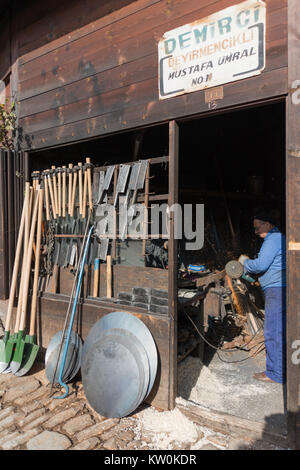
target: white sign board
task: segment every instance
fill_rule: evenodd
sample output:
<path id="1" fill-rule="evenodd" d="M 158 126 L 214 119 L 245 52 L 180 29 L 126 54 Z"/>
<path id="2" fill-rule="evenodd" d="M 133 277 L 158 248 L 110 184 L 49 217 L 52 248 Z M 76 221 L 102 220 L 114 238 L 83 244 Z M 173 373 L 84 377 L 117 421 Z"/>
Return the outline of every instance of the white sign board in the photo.
<path id="1" fill-rule="evenodd" d="M 159 98 L 163 99 L 235 81 L 260 74 L 265 66 L 266 3 L 260 0 L 248 0 L 237 5 L 230 7 L 201 20 L 180 27 L 164 34 L 158 45 L 159 65 Z"/>

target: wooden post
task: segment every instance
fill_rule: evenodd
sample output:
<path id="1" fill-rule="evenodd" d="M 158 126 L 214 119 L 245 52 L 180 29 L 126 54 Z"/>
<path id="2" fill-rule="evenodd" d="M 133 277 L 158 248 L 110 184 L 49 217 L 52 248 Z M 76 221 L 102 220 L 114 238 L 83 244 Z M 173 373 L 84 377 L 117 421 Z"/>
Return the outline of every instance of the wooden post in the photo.
<path id="1" fill-rule="evenodd" d="M 145 256 L 146 252 L 146 241 L 148 237 L 148 216 L 149 196 L 150 175 L 150 161 L 148 161 L 145 178 L 145 185 L 144 204 L 145 208 L 144 223 L 144 238 L 142 242 L 142 255 Z"/>
<path id="2" fill-rule="evenodd" d="M 170 337 L 170 375 L 169 379 L 170 389 L 169 406 L 172 410 L 175 406 L 175 401 L 177 394 L 177 256 L 177 240 L 174 239 L 174 213 L 170 211 L 170 238 L 168 242 L 168 300 L 169 316 L 171 320 Z M 179 132 L 178 125 L 175 120 L 169 122 L 169 196 L 168 203 L 169 207 L 178 202 L 178 176 L 179 154 L 178 150 L 179 144 Z"/>
<path id="3" fill-rule="evenodd" d="M 111 255 L 108 255 L 107 258 L 106 263 L 107 261 L 107 298 L 111 298 L 112 296 L 112 268 Z"/>
<path id="4" fill-rule="evenodd" d="M 113 228 L 114 226 L 114 237 L 112 241 L 112 258 L 115 259 L 116 259 L 116 244 L 118 228 L 119 228 L 117 225 L 117 218 L 116 216 L 118 209 L 116 206 L 114 213 Z M 114 169 L 114 185 L 113 196 L 113 200 L 115 200 L 116 193 L 116 189 L 118 176 L 118 166 L 116 165 Z"/>
<path id="5" fill-rule="evenodd" d="M 289 0 L 288 5 L 288 85 L 289 95 L 287 99 L 286 130 L 287 134 L 286 189 L 287 254 L 287 416 L 289 445 L 296 450 L 300 445 L 300 414 L 299 410 L 300 402 L 299 388 L 300 384 L 300 366 L 295 357 L 300 342 L 300 312 L 299 308 L 300 302 L 300 206 L 298 202 L 300 194 L 299 182 L 300 178 L 300 94 L 299 90 L 300 82 L 299 42 L 300 26 L 299 0 Z"/>

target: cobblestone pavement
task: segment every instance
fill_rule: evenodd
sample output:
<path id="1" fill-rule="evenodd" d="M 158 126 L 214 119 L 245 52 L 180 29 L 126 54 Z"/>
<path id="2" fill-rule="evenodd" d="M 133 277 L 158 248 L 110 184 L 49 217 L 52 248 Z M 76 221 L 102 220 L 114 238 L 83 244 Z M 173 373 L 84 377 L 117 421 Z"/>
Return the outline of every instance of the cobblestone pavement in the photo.
<path id="1" fill-rule="evenodd" d="M 50 388 L 42 364 L 36 364 L 30 376 L 18 377 L 11 374 L 0 374 L 0 449 L 5 450 L 19 449 L 38 450 L 55 449 L 67 450 L 89 450 L 93 449 L 104 450 L 157 450 L 157 436 L 144 430 L 140 422 L 139 416 L 143 411 L 143 407 L 132 416 L 120 419 L 110 419 L 102 417 L 89 407 L 80 380 L 70 386 L 70 396 L 62 400 L 50 398 Z M 179 445 L 175 442 L 167 449 L 194 450 L 217 450 L 254 448 L 253 443 L 234 439 L 229 436 L 222 435 L 201 427 L 197 427 L 198 436 L 192 442 Z M 276 448 L 267 443 L 263 448 Z"/>
<path id="2" fill-rule="evenodd" d="M 145 409 L 152 410 L 157 419 L 157 411 L 151 407 L 141 406 L 132 416 L 119 419 L 105 418 L 96 413 L 89 405 L 85 397 L 84 391 L 80 380 L 70 385 L 70 395 L 63 400 L 50 398 L 50 389 L 43 364 L 36 363 L 32 369 L 30 375 L 19 377 L 9 374 L 0 374 L 0 449 L 5 450 L 136 450 L 233 450 L 254 449 L 275 450 L 276 446 L 262 441 L 255 442 L 217 433 L 209 429 L 191 422 L 187 423 L 194 428 L 193 439 L 189 442 L 188 438 L 182 442 L 172 441 L 168 436 L 168 425 L 162 426 L 163 432 L 150 431 L 144 426 L 141 418 Z M 0 338 L 3 334 L 3 323 L 7 302 L 0 301 Z M 165 418 L 167 423 L 172 412 L 163 412 L 162 417 L 163 423 Z M 162 442 L 166 443 L 166 447 L 162 447 Z"/>

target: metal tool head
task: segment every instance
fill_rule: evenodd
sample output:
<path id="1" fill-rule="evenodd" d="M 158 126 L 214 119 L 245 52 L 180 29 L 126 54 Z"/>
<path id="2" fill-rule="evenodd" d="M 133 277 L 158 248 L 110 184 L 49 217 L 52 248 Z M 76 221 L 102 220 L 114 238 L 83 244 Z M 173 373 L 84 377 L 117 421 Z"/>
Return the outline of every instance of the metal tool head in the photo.
<path id="1" fill-rule="evenodd" d="M 10 364 L 11 369 L 14 374 L 20 369 L 24 351 L 25 344 L 24 335 L 24 331 L 19 331 L 16 336 L 16 339 L 14 347 L 13 354 Z"/>
<path id="2" fill-rule="evenodd" d="M 144 186 L 146 172 L 148 164 L 148 160 L 141 160 L 139 170 L 137 182 L 136 189 L 142 189 Z"/>
<path id="3" fill-rule="evenodd" d="M 106 170 L 105 176 L 100 177 L 99 183 L 98 198 L 96 203 L 97 205 L 101 203 L 103 198 L 104 192 L 108 190 L 110 186 L 112 177 L 114 172 L 114 166 L 109 166 Z M 102 177 L 102 181 L 101 179 Z"/>
<path id="4" fill-rule="evenodd" d="M 38 352 L 40 348 L 36 341 L 36 335 L 31 336 L 26 334 L 23 356 L 20 368 L 15 374 L 17 376 L 23 376 L 27 374 L 30 370 L 35 362 Z"/>
<path id="5" fill-rule="evenodd" d="M 120 193 L 123 193 L 125 190 L 128 177 L 130 169 L 130 165 L 120 165 L 118 177 L 115 194 L 114 206 L 116 206 L 117 201 L 119 192 Z"/>
<path id="6" fill-rule="evenodd" d="M 128 189 L 133 190 L 136 188 L 137 183 L 141 165 L 141 161 L 137 161 L 132 167 L 129 181 L 128 188 Z"/>
<path id="7" fill-rule="evenodd" d="M 14 334 L 13 336 L 7 335 L 9 336 L 5 339 L 7 340 L 1 339 L 0 342 L 0 373 L 4 373 L 4 372 L 8 367 L 10 363 L 12 356 L 15 344 L 15 341 L 13 340 Z"/>
<path id="8" fill-rule="evenodd" d="M 108 250 L 109 246 L 109 239 L 107 238 L 102 238 L 100 244 L 100 250 L 98 250 L 98 256 L 100 260 L 105 261 L 106 261 L 107 257 Z"/>

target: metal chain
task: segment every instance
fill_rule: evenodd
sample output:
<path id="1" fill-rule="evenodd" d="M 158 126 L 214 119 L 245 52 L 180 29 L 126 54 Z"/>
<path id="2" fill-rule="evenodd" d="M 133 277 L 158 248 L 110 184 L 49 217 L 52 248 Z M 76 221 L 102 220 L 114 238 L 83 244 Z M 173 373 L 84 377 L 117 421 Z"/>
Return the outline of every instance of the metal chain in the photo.
<path id="1" fill-rule="evenodd" d="M 54 250 L 55 244 L 55 239 L 54 235 L 55 231 L 55 223 L 53 219 L 51 219 L 48 223 L 48 228 L 46 238 L 47 251 L 46 262 L 45 271 L 46 269 L 46 274 L 50 276 L 52 275 L 53 267 L 52 254 Z"/>

